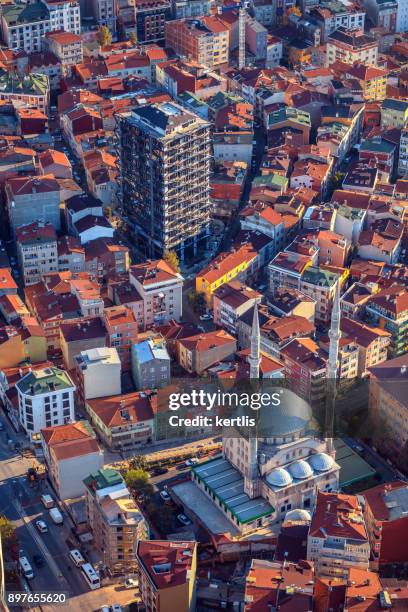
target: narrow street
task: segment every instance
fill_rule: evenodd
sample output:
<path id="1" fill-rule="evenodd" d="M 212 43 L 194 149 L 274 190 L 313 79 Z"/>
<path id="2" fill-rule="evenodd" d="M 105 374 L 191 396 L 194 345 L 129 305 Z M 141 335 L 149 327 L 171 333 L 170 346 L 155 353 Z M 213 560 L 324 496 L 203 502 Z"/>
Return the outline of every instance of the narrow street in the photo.
<path id="1" fill-rule="evenodd" d="M 120 585 L 114 585 L 94 591 L 90 591 L 79 571 L 69 560 L 67 540 L 71 535 L 71 522 L 64 512 L 64 525 L 54 525 L 40 499 L 42 492 L 51 492 L 45 482 L 43 487 L 30 487 L 26 477 L 27 469 L 32 466 L 33 460 L 22 457 L 8 448 L 7 439 L 17 440 L 19 438 L 12 429 L 6 418 L 2 415 L 1 420 L 6 430 L 0 433 L 0 513 L 12 521 L 15 527 L 19 545 L 20 554 L 27 557 L 34 571 L 34 577 L 27 586 L 33 591 L 67 592 L 70 596 L 69 609 L 77 611 L 93 610 L 103 605 L 106 600 L 112 601 L 112 595 L 106 596 L 113 591 L 116 593 L 118 603 L 127 603 L 134 594 Z M 35 526 L 35 521 L 41 518 L 47 522 L 48 532 L 41 535 Z M 33 561 L 33 555 L 41 555 L 44 561 L 43 567 L 37 567 Z M 59 606 L 41 606 L 47 610 L 59 610 Z"/>

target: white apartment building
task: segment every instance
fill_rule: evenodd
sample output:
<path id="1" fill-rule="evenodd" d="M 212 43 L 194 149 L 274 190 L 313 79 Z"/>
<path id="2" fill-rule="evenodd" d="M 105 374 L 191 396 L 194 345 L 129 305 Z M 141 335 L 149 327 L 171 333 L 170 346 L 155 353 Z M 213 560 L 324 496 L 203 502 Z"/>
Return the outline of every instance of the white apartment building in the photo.
<path id="1" fill-rule="evenodd" d="M 23 50 L 29 53 L 40 52 L 44 35 L 50 31 L 62 30 L 76 34 L 80 34 L 81 29 L 80 22 L 80 10 L 79 3 L 74 0 L 61 0 L 57 2 L 43 0 L 39 2 L 2 5 L 1 24 L 2 42 L 13 50 Z"/>
<path id="2" fill-rule="evenodd" d="M 111 32 L 115 35 L 116 31 L 116 23 L 115 4 L 115 0 L 92 0 L 92 12 L 99 26 L 104 26 L 108 27 Z"/>
<path id="3" fill-rule="evenodd" d="M 307 545 L 307 559 L 314 563 L 316 575 L 343 579 L 347 579 L 349 568 L 354 567 L 364 570 L 369 570 L 370 546 L 362 510 L 357 497 L 353 495 L 346 495 L 335 493 L 319 492 L 309 531 Z"/>
<path id="4" fill-rule="evenodd" d="M 408 32 L 408 0 L 398 0 L 397 19 L 396 32 Z"/>
<path id="5" fill-rule="evenodd" d="M 106 396 L 117 395 L 121 394 L 121 362 L 116 348 L 112 347 L 99 347 L 80 352 L 75 358 L 77 367 L 78 393 L 80 399 L 84 402 L 88 399 L 98 398 Z"/>
<path id="6" fill-rule="evenodd" d="M 51 0 L 42 0 L 42 1 L 49 11 L 50 27 L 50 31 L 64 30 L 66 32 L 70 32 L 78 35 L 81 33 L 80 14 L 80 4 L 75 0 L 57 0 L 59 1 Z"/>
<path id="7" fill-rule="evenodd" d="M 144 328 L 159 324 L 163 324 L 173 319 L 180 321 L 182 314 L 182 298 L 183 278 L 180 273 L 176 272 L 163 260 L 155 260 L 131 266 L 129 273 L 129 281 L 135 288 L 141 297 L 143 301 Z"/>
<path id="8" fill-rule="evenodd" d="M 34 222 L 17 228 L 16 233 L 17 255 L 25 286 L 31 285 L 40 282 L 43 274 L 58 271 L 57 236 L 53 226 L 49 223 Z"/>
<path id="9" fill-rule="evenodd" d="M 399 154 L 398 169 L 398 175 L 404 177 L 408 174 L 408 128 L 406 128 L 401 131 L 400 142 Z"/>
<path id="10" fill-rule="evenodd" d="M 55 367 L 51 367 L 29 372 L 15 384 L 18 395 L 19 419 L 22 427 L 28 436 L 34 441 L 42 428 L 64 424 L 75 419 L 74 400 L 74 392 L 76 388 L 67 372 Z"/>
<path id="11" fill-rule="evenodd" d="M 210 10 L 210 4 L 209 0 L 172 0 L 172 12 L 174 19 L 180 19 L 204 16 L 209 14 Z"/>
<path id="12" fill-rule="evenodd" d="M 269 35 L 267 41 L 266 58 L 266 62 L 265 66 L 270 69 L 279 66 L 283 55 L 283 45 L 281 40 Z"/>

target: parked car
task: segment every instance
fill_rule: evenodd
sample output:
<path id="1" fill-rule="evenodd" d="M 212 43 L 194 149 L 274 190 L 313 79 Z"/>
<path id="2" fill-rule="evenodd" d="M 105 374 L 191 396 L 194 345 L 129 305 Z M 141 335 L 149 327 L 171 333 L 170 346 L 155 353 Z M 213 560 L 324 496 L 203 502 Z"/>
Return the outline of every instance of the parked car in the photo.
<path id="1" fill-rule="evenodd" d="M 48 531 L 48 527 L 45 521 L 43 520 L 37 520 L 35 523 L 36 528 L 37 528 L 40 533 L 47 533 Z"/>
<path id="2" fill-rule="evenodd" d="M 163 489 L 160 493 L 160 496 L 164 502 L 167 502 L 171 501 L 171 498 L 168 492 L 164 490 Z"/>
<path id="3" fill-rule="evenodd" d="M 199 462 L 198 458 L 197 457 L 193 457 L 185 461 L 185 465 L 188 467 L 189 467 L 193 466 Z"/>
<path id="4" fill-rule="evenodd" d="M 4 426 L 2 422 L 0 422 L 0 431 L 4 431 Z"/>
<path id="5" fill-rule="evenodd" d="M 191 524 L 191 520 L 185 515 L 182 513 L 181 513 L 177 515 L 177 519 L 182 525 L 187 526 Z"/>
<path id="6" fill-rule="evenodd" d="M 168 468 L 162 467 L 157 467 L 152 471 L 152 475 L 157 476 L 166 474 L 169 471 Z"/>
<path id="7" fill-rule="evenodd" d="M 33 562 L 35 566 L 39 568 L 44 566 L 45 565 L 45 561 L 42 555 L 40 554 L 37 554 L 33 555 Z"/>
<path id="8" fill-rule="evenodd" d="M 138 588 L 139 584 L 138 580 L 134 578 L 128 577 L 125 581 L 125 588 L 128 589 Z"/>
<path id="9" fill-rule="evenodd" d="M 122 612 L 122 607 L 118 604 L 112 604 L 111 609 L 112 612 Z"/>
<path id="10" fill-rule="evenodd" d="M 205 313 L 201 315 L 200 318 L 201 321 L 209 321 L 213 319 L 213 318 L 212 314 L 208 313 Z"/>

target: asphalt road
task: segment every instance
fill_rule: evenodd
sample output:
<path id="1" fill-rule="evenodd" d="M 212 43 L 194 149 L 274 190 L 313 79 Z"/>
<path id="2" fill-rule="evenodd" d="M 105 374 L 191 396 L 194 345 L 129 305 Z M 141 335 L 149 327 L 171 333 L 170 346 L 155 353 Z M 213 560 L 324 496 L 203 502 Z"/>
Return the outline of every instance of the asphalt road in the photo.
<path id="1" fill-rule="evenodd" d="M 49 514 L 40 501 L 40 496 L 47 488 L 31 488 L 26 478 L 26 471 L 32 465 L 32 460 L 21 457 L 13 451 L 12 457 L 6 442 L 6 434 L 2 431 L 0 443 L 0 512 L 14 522 L 19 543 L 19 547 L 23 554 L 29 559 L 34 571 L 34 579 L 30 581 L 30 586 L 33 591 L 44 590 L 67 591 L 71 594 L 79 593 L 87 590 L 87 586 L 79 574 L 73 571 L 69 564 L 68 549 L 65 541 L 69 533 L 69 525 L 66 519 L 63 526 L 54 525 L 50 519 Z M 46 521 L 49 531 L 45 534 L 40 534 L 34 524 L 40 518 Z M 46 562 L 42 568 L 36 568 L 32 558 L 36 554 L 40 554 Z M 16 437 L 7 423 L 7 436 L 12 439 Z"/>

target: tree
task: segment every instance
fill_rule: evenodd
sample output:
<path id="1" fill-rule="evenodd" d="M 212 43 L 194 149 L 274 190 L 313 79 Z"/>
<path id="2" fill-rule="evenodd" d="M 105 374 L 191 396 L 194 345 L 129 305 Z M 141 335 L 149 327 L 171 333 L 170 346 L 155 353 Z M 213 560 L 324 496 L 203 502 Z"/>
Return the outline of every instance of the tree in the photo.
<path id="1" fill-rule="evenodd" d="M 180 272 L 180 266 L 179 259 L 177 255 L 174 251 L 169 251 L 164 254 L 164 259 L 176 272 Z"/>
<path id="2" fill-rule="evenodd" d="M 127 486 L 132 490 L 135 495 L 142 495 L 146 497 L 150 497 L 153 492 L 153 488 L 149 481 L 149 473 L 141 469 L 132 469 L 127 471 L 124 478 Z"/>
<path id="3" fill-rule="evenodd" d="M 136 45 L 137 41 L 137 33 L 134 31 L 133 30 L 130 34 L 130 35 L 129 39 L 132 44 L 132 45 Z"/>
<path id="4" fill-rule="evenodd" d="M 107 26 L 101 26 L 98 31 L 97 35 L 97 39 L 101 47 L 102 46 L 106 46 L 111 44 L 112 42 L 112 35 L 110 31 Z"/>
<path id="5" fill-rule="evenodd" d="M 200 292 L 196 292 L 193 288 L 188 295 L 188 299 L 190 304 L 194 311 L 198 312 L 202 312 L 205 308 L 206 306 L 206 302 L 204 293 Z"/>
<path id="6" fill-rule="evenodd" d="M 147 462 L 145 456 L 139 455 L 138 455 L 131 458 L 128 463 L 129 467 L 129 470 L 142 470 L 147 472 Z"/>
<path id="7" fill-rule="evenodd" d="M 337 171 L 331 176 L 330 181 L 330 186 L 332 190 L 335 190 L 341 188 L 343 180 L 345 176 L 346 175 L 342 172 Z"/>
<path id="8" fill-rule="evenodd" d="M 16 534 L 15 530 L 11 521 L 4 516 L 0 516 L 0 532 L 2 545 L 3 555 L 8 559 L 12 558 L 16 558 L 17 552 L 18 551 L 17 544 Z"/>
<path id="9" fill-rule="evenodd" d="M 11 539 L 13 537 L 14 533 L 14 528 L 11 522 L 11 521 L 4 516 L 0 516 L 0 530 L 1 538 L 3 542 L 4 543 Z"/>

